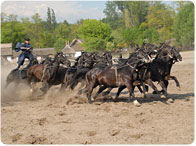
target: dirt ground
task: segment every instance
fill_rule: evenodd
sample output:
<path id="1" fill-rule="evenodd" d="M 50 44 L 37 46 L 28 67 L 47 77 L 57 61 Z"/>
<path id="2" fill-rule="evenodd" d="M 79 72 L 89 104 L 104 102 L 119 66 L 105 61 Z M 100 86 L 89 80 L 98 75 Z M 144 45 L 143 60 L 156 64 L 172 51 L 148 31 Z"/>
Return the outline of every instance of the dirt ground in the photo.
<path id="1" fill-rule="evenodd" d="M 6 89 L 4 88 L 6 76 L 16 65 L 7 67 L 2 67 L 2 77 L 1 96 L 2 100 L 1 109 L 1 141 L 5 144 L 191 144 L 194 140 L 194 51 L 182 52 L 183 61 L 174 64 L 171 74 L 176 76 L 180 82 L 181 88 L 176 88 L 174 81 L 170 81 L 168 89 L 169 97 L 173 99 L 167 100 L 158 96 L 150 94 L 152 89 L 145 100 L 136 88 L 136 98 L 142 104 L 139 106 L 135 106 L 133 102 L 127 103 L 128 94 L 126 89 L 123 91 L 118 102 L 113 102 L 112 100 L 117 90 L 112 91 L 111 96 L 104 97 L 100 96 L 93 104 L 88 104 L 85 95 L 81 96 L 77 96 L 76 94 L 78 90 L 66 90 L 63 95 L 58 94 L 59 86 L 53 87 L 50 90 L 47 95 L 41 98 L 35 97 L 29 99 L 30 94 L 29 89 L 26 85 L 11 85 Z"/>

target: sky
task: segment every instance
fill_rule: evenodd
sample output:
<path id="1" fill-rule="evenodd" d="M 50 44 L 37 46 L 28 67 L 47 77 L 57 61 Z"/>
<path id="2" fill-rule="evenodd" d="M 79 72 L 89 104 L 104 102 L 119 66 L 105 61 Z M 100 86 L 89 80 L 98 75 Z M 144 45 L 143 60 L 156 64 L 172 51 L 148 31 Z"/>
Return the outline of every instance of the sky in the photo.
<path id="1" fill-rule="evenodd" d="M 66 20 L 70 23 L 75 23 L 78 21 L 76 20 L 85 19 L 95 19 L 99 20 L 105 17 L 103 10 L 105 9 L 106 5 L 105 6 L 106 0 L 97 1 L 95 0 L 91 0 L 85 1 L 81 0 L 77 0 L 65 1 L 67 0 L 61 1 L 30 1 L 32 0 L 20 1 L 13 0 L 11 1 L 5 1 L 1 2 L 1 12 L 3 12 L 7 14 L 7 15 L 12 14 L 17 15 L 18 20 L 25 17 L 31 18 L 35 13 L 39 13 L 40 17 L 44 20 L 48 19 L 47 18 L 47 11 L 48 7 L 53 9 L 55 13 L 57 21 L 58 22 L 62 22 Z M 164 2 L 168 4 L 171 2 Z"/>
<path id="2" fill-rule="evenodd" d="M 1 3 L 1 12 L 3 12 L 7 14 L 7 15 L 12 14 L 13 14 L 17 15 L 19 20 L 20 20 L 20 18 L 28 17 L 29 18 L 37 12 L 43 20 L 46 20 L 47 16 L 47 11 L 48 7 L 53 9 L 55 13 L 57 21 L 58 22 L 62 22 L 66 20 L 70 23 L 74 23 L 81 19 L 88 19 L 86 18 L 93 19 L 99 19 L 97 20 L 104 18 L 104 15 L 103 10 L 105 9 L 105 5 L 106 1 L 5 1 Z"/>

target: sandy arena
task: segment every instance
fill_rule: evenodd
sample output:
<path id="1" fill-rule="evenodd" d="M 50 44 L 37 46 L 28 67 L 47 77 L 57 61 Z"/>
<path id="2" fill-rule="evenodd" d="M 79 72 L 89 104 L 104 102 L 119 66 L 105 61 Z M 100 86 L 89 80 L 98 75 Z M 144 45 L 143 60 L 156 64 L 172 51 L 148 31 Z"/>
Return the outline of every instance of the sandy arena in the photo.
<path id="1" fill-rule="evenodd" d="M 127 103 L 126 101 L 129 96 L 127 90 L 124 90 L 120 96 L 119 102 L 113 102 L 112 99 L 116 93 L 116 89 L 113 89 L 111 95 L 106 97 L 99 96 L 94 104 L 88 104 L 85 95 L 77 96 L 78 88 L 73 91 L 67 89 L 62 95 L 58 94 L 59 86 L 55 86 L 50 89 L 46 96 L 39 98 L 37 97 L 29 98 L 30 94 L 29 89 L 26 85 L 18 85 L 10 84 L 7 89 L 4 88 L 6 77 L 11 70 L 16 67 L 16 64 L 6 67 L 2 66 L 1 76 L 2 80 L 1 89 L 1 141 L 5 144 L 191 144 L 194 140 L 194 51 L 187 52 L 182 52 L 181 54 L 183 58 L 182 62 L 178 62 L 173 66 L 171 75 L 177 76 L 182 88 L 177 88 L 174 81 L 169 81 L 168 91 L 170 99 L 168 101 L 164 98 L 151 94 L 152 90 L 151 89 L 145 100 L 136 88 L 135 92 L 137 100 L 142 104 L 138 106 L 133 105 L 133 102 Z M 154 84 L 158 87 L 160 85 Z"/>

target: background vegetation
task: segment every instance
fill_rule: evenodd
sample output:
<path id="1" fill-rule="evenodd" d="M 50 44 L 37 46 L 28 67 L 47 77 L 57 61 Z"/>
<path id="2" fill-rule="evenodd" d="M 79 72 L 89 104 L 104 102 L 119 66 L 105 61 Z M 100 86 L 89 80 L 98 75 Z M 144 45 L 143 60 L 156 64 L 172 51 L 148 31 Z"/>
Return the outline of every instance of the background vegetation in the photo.
<path id="1" fill-rule="evenodd" d="M 30 18 L 22 18 L 20 21 L 15 14 L 7 15 L 1 12 L 1 43 L 8 43 L 12 42 L 14 48 L 17 42 L 23 42 L 25 37 L 29 37 L 34 48 L 41 48 L 54 47 L 56 51 L 60 51 L 66 40 L 71 41 L 75 38 L 78 38 L 84 40 L 83 46 L 86 51 L 100 51 L 105 50 L 112 51 L 116 51 L 122 48 L 131 48 L 138 45 L 141 46 L 143 42 L 158 44 L 161 42 L 173 41 L 175 46 L 185 49 L 193 49 L 194 41 L 194 4 L 191 2 L 184 2 L 180 1 L 172 2 L 172 6 L 162 2 L 128 1 L 106 1 L 106 7 L 104 11 L 105 17 L 101 20 L 90 19 L 84 20 L 79 20 L 74 24 L 70 24 L 65 20 L 62 22 L 57 22 L 54 10 L 50 8 L 48 8 L 46 21 L 41 19 L 38 13 L 37 13 Z"/>

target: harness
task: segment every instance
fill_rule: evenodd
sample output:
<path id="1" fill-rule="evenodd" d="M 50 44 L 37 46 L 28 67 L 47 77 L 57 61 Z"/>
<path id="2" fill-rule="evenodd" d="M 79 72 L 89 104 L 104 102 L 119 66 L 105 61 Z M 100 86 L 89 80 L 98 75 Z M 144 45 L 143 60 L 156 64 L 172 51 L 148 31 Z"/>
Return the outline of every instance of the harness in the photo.
<path id="1" fill-rule="evenodd" d="M 119 87 L 120 85 L 120 79 L 118 73 L 118 69 L 124 68 L 124 67 L 128 66 L 133 69 L 134 68 L 131 64 L 127 63 L 126 65 L 120 67 L 116 66 L 112 66 L 111 69 L 114 69 L 116 82 Z"/>
<path id="2" fill-rule="evenodd" d="M 46 72 L 46 70 L 48 66 L 48 64 L 44 65 L 44 67 L 42 75 L 41 82 L 42 82 Z"/>

